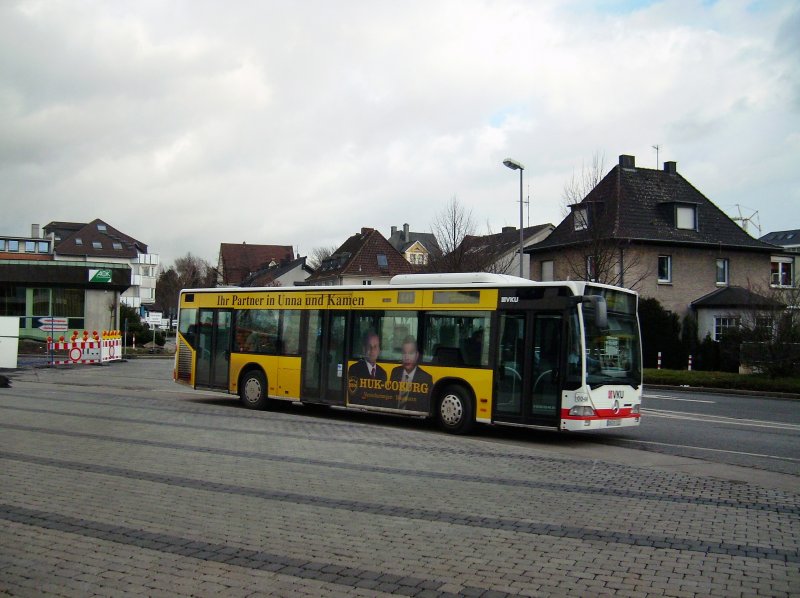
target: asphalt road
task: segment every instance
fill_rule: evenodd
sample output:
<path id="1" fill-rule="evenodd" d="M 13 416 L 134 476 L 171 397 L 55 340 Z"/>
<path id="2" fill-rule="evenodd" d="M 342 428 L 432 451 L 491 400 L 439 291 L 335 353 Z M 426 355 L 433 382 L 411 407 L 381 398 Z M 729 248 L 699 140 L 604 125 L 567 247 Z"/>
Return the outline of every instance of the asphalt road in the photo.
<path id="1" fill-rule="evenodd" d="M 800 401 L 779 399 L 748 395 L 730 395 L 685 391 L 645 390 L 642 425 L 636 430 L 624 430 L 599 438 L 602 442 L 644 450 L 707 460 L 716 463 L 738 465 L 773 472 L 800 476 Z"/>

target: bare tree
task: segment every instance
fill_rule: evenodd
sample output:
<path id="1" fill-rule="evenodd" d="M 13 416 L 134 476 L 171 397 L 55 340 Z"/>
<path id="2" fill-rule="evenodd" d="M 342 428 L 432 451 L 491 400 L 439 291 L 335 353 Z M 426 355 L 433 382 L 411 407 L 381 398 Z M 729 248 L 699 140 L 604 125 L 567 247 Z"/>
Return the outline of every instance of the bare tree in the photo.
<path id="1" fill-rule="evenodd" d="M 437 216 L 432 224 L 432 233 L 435 237 L 441 252 L 431 256 L 426 271 L 431 272 L 476 272 L 509 273 L 514 262 L 520 234 L 516 228 L 512 234 L 507 231 L 495 234 L 487 223 L 487 235 L 474 235 L 476 229 L 471 210 L 467 210 L 454 196 Z"/>
<path id="2" fill-rule="evenodd" d="M 800 286 L 788 287 L 770 287 L 751 285 L 751 304 L 742 313 L 738 333 L 733 341 L 741 343 L 740 356 L 741 364 L 766 373 L 771 377 L 786 376 L 797 376 L 800 372 L 800 293 Z"/>
<path id="3" fill-rule="evenodd" d="M 214 287 L 216 280 L 216 271 L 208 262 L 188 252 L 185 256 L 176 259 L 173 265 L 166 269 L 162 269 L 159 275 L 156 287 L 156 301 L 170 318 L 177 316 L 178 298 L 180 290 L 186 288 L 195 288 Z"/>
<path id="4" fill-rule="evenodd" d="M 574 174 L 564 186 L 562 193 L 562 210 L 566 216 L 574 219 L 576 244 L 565 255 L 570 278 L 589 280 L 606 284 L 635 288 L 652 274 L 651 268 L 643 266 L 642 252 L 627 238 L 615 236 L 614 227 L 614 214 L 608 210 L 603 202 L 593 201 L 592 192 L 605 177 L 605 156 L 595 151 L 589 164 L 584 163 L 579 174 Z"/>
<path id="5" fill-rule="evenodd" d="M 313 248 L 307 262 L 308 266 L 314 269 L 318 269 L 324 260 L 331 256 L 339 248 L 336 246 L 328 246 L 326 247 L 317 247 Z"/>
<path id="6" fill-rule="evenodd" d="M 562 215 L 566 216 L 571 210 L 570 206 L 580 203 L 597 185 L 604 178 L 606 169 L 605 162 L 605 155 L 599 151 L 595 151 L 589 164 L 582 163 L 581 172 L 576 174 L 573 170 L 572 177 L 565 184 L 562 191 Z"/>
<path id="7" fill-rule="evenodd" d="M 463 241 L 467 238 L 474 235 L 475 225 L 471 210 L 467 210 L 454 195 L 449 202 L 435 218 L 431 226 L 431 231 L 435 238 L 441 252 L 430 256 L 427 271 L 432 272 L 463 272 L 470 271 L 469 248 Z"/>

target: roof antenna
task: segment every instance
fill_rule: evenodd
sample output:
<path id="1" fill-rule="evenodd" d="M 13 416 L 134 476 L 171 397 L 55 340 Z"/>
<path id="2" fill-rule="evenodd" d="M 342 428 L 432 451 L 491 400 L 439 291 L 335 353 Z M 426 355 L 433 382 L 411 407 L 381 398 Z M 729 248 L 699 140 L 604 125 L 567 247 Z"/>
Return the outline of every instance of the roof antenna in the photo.
<path id="1" fill-rule="evenodd" d="M 528 184 L 528 194 L 525 203 L 527 206 L 527 227 L 530 227 L 530 181 Z"/>
<path id="2" fill-rule="evenodd" d="M 656 169 L 660 168 L 659 167 L 659 151 L 661 146 L 657 144 L 652 146 L 652 148 L 656 150 Z"/>

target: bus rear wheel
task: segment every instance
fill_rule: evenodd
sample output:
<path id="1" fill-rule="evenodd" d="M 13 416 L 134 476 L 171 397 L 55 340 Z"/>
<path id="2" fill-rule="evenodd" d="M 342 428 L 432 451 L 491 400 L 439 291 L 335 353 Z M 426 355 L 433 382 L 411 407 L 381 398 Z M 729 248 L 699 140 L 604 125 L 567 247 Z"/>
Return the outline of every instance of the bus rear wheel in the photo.
<path id="1" fill-rule="evenodd" d="M 474 422 L 474 405 L 470 394 L 463 386 L 453 385 L 444 389 L 437 403 L 437 419 L 441 428 L 447 432 L 457 434 L 466 434 L 472 429 Z"/>
<path id="2" fill-rule="evenodd" d="M 241 403 L 246 407 L 252 409 L 263 409 L 267 406 L 268 400 L 266 392 L 267 388 L 265 375 L 259 370 L 251 370 L 243 375 L 239 387 Z"/>

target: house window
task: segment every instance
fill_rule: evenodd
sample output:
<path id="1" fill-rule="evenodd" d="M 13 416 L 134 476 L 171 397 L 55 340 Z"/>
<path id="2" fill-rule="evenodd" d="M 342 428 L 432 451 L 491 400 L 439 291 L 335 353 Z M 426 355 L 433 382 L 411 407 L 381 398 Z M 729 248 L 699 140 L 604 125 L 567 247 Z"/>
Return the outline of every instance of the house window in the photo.
<path id="1" fill-rule="evenodd" d="M 368 286 L 372 285 L 372 280 L 362 280 L 362 285 Z"/>
<path id="2" fill-rule="evenodd" d="M 792 258 L 786 257 L 779 257 L 773 256 L 771 262 L 771 285 L 774 286 L 789 287 L 793 285 Z"/>
<path id="3" fill-rule="evenodd" d="M 726 258 L 721 258 L 716 260 L 716 285 L 729 285 L 729 260 Z"/>
<path id="4" fill-rule="evenodd" d="M 19 241 L 17 240 L 8 240 L 8 251 L 11 252 L 15 252 L 19 251 Z"/>
<path id="5" fill-rule="evenodd" d="M 76 238 L 75 240 L 75 244 L 78 246 L 82 246 L 82 239 L 80 238 Z"/>
<path id="6" fill-rule="evenodd" d="M 38 242 L 38 252 L 41 253 L 48 253 L 49 251 L 49 242 L 45 241 L 42 241 Z"/>
<path id="7" fill-rule="evenodd" d="M 696 211 L 696 206 L 676 206 L 676 228 L 687 230 L 697 230 Z"/>
<path id="8" fill-rule="evenodd" d="M 541 262 L 541 281 L 554 281 L 554 262 L 551 260 Z"/>
<path id="9" fill-rule="evenodd" d="M 112 245 L 114 250 L 122 250 L 122 244 L 119 242 L 113 242 Z"/>
<path id="10" fill-rule="evenodd" d="M 714 321 L 714 341 L 720 341 L 727 331 L 728 332 L 737 329 L 739 326 L 740 318 L 732 316 L 715 316 Z"/>
<path id="11" fill-rule="evenodd" d="M 36 249 L 36 242 L 34 241 L 25 241 L 25 252 L 30 253 L 35 253 Z"/>
<path id="12" fill-rule="evenodd" d="M 586 207 L 577 208 L 573 211 L 574 225 L 574 230 L 577 231 L 584 230 L 588 228 L 588 211 Z"/>
<path id="13" fill-rule="evenodd" d="M 658 283 L 672 283 L 672 275 L 671 256 L 667 255 L 658 256 Z"/>
<path id="14" fill-rule="evenodd" d="M 0 239 L 0 251 L 4 251 L 5 249 L 6 244 L 6 240 L 4 239 Z"/>
<path id="15" fill-rule="evenodd" d="M 95 249 L 102 249 L 102 243 L 99 241 L 93 241 L 92 243 L 92 247 Z"/>
<path id="16" fill-rule="evenodd" d="M 595 260 L 593 255 L 586 256 L 586 279 L 593 282 L 596 281 Z"/>
<path id="17" fill-rule="evenodd" d="M 103 232 L 107 231 L 107 226 L 104 224 L 97 224 L 97 230 L 99 231 L 103 231 Z"/>
<path id="18" fill-rule="evenodd" d="M 384 254 L 377 254 L 377 263 L 380 269 L 388 269 L 388 260 L 386 255 Z"/>

